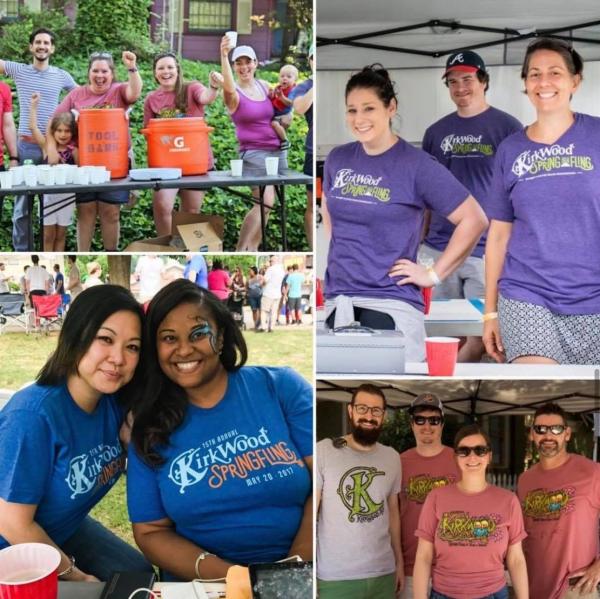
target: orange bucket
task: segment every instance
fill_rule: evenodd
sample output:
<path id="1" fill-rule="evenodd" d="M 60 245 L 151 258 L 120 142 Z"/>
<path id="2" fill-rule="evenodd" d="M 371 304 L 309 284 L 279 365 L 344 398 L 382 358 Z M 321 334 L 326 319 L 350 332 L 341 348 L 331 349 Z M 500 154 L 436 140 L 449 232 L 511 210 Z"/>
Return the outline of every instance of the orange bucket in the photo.
<path id="1" fill-rule="evenodd" d="M 129 138 L 128 121 L 122 108 L 112 109 L 81 109 L 78 121 L 79 158 L 79 166 L 105 166 L 111 173 L 111 178 L 121 178 L 126 177 L 129 171 L 129 160 L 128 156 Z"/>
<path id="2" fill-rule="evenodd" d="M 211 148 L 208 134 L 213 131 L 212 127 L 207 126 L 203 118 L 195 117 L 178 118 L 150 119 L 147 127 L 140 132 L 146 137 L 148 149 L 148 167 L 163 167 L 182 168 L 182 175 L 195 175 L 204 174 L 208 171 L 211 160 Z"/>

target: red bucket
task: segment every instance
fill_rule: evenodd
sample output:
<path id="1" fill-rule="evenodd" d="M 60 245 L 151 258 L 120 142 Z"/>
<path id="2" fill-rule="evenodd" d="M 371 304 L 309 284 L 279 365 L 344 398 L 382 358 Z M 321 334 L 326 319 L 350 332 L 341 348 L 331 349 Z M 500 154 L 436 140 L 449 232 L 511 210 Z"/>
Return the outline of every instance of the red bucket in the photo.
<path id="1" fill-rule="evenodd" d="M 24 543 L 11 546 L 0 551 L 0 599 L 57 599 L 58 589 L 58 577 L 57 572 L 61 557 L 59 551 L 50 545 L 39 543 Z"/>
<path id="2" fill-rule="evenodd" d="M 126 177 L 129 171 L 129 160 L 128 156 L 129 138 L 128 121 L 122 108 L 113 109 L 82 109 L 78 120 L 79 166 L 103 166 L 111 172 L 111 178 L 121 178 Z"/>
<path id="3" fill-rule="evenodd" d="M 147 127 L 140 132 L 146 137 L 148 150 L 148 166 L 154 168 L 181 168 L 183 175 L 194 175 L 205 174 L 211 165 L 211 151 L 209 133 L 214 129 L 206 125 L 204 119 L 199 117 L 150 119 Z"/>

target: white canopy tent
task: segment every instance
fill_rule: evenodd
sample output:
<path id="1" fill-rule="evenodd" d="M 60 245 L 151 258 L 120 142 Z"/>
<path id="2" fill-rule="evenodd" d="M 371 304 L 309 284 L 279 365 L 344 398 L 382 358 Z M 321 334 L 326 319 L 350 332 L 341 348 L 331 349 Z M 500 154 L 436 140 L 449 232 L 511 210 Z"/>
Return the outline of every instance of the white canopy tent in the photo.
<path id="1" fill-rule="evenodd" d="M 429 392 L 438 395 L 444 404 L 445 412 L 473 416 L 512 415 L 521 415 L 530 414 L 541 404 L 551 402 L 559 403 L 566 411 L 573 413 L 590 413 L 600 410 L 600 380 L 487 380 L 441 379 L 439 380 L 371 380 L 367 381 L 382 389 L 390 406 L 397 407 L 407 407 L 418 394 Z M 366 381 L 349 379 L 325 379 L 317 381 L 316 392 L 317 402 L 326 400 L 346 403 L 350 401 L 353 390 Z"/>
<path id="2" fill-rule="evenodd" d="M 600 6 L 596 0 L 579 0 L 567 3 L 561 0 L 504 0 L 480 0 L 476 2 L 461 0 L 374 0 L 366 2 L 355 0 L 327 0 L 317 3 L 317 86 L 317 156 L 324 157 L 333 146 L 350 141 L 344 125 L 343 89 L 350 74 L 368 64 L 379 62 L 390 70 L 399 96 L 399 132 L 408 141 L 419 143 L 427 126 L 455 109 L 440 78 L 448 54 L 458 49 L 473 48 L 482 56 L 490 71 L 491 83 L 488 98 L 491 104 L 512 114 L 526 123 L 532 121 L 533 113 L 523 93 L 519 73 L 526 46 L 533 36 L 551 34 L 571 39 L 586 62 L 583 85 L 574 99 L 574 110 L 600 115 Z"/>

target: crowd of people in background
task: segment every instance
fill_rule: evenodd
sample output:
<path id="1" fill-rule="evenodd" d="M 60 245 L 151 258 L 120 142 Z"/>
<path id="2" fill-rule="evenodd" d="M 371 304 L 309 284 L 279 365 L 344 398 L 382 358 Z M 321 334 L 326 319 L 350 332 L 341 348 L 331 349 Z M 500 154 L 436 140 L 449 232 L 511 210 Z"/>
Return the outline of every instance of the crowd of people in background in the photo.
<path id="1" fill-rule="evenodd" d="M 6 146 L 11 167 L 28 162 L 36 164 L 78 164 L 77 113 L 86 108 L 121 108 L 127 111 L 142 97 L 143 85 L 135 53 L 122 51 L 121 60 L 127 72 L 127 81 L 116 81 L 115 60 L 109 52 L 93 52 L 89 57 L 87 81 L 79 87 L 68 71 L 49 65 L 55 50 L 55 34 L 47 29 L 41 28 L 32 32 L 29 39 L 29 50 L 32 56 L 31 65 L 0 59 L 0 74 L 11 78 L 16 88 L 20 110 L 18 132 L 14 123 L 11 90 L 5 83 L 0 83 L 0 143 Z M 153 76 L 158 87 L 146 95 L 144 101 L 144 126 L 152 118 L 204 117 L 206 106 L 216 101 L 222 90 L 224 102 L 234 124 L 241 158 L 247 167 L 265 168 L 265 156 L 278 156 L 280 168 L 286 168 L 289 144 L 286 133 L 294 109 L 307 120 L 312 137 L 312 78 L 297 84 L 299 71 L 291 64 L 282 67 L 277 85 L 273 87 L 266 81 L 254 78 L 259 64 L 255 51 L 249 46 L 233 47 L 226 35 L 221 41 L 221 73 L 212 71 L 206 84 L 196 81 L 185 81 L 178 57 L 170 52 L 159 53 L 153 59 Z M 77 251 L 89 251 L 99 221 L 103 246 L 106 251 L 117 251 L 120 237 L 120 208 L 129 201 L 129 191 L 76 193 L 75 200 L 77 211 Z M 65 232 L 73 217 L 73 205 L 62 195 L 51 194 L 43 197 L 47 214 L 44 219 L 44 251 L 65 251 Z M 29 250 L 31 218 L 27 196 L 19 195 L 15 201 L 13 216 L 13 246 L 15 251 Z M 161 190 L 153 193 L 153 211 L 155 227 L 159 236 L 170 234 L 172 214 L 178 190 Z M 261 241 L 260 209 L 256 204 L 248 213 L 240 229 L 238 249 L 257 250 Z M 179 190 L 182 212 L 200 212 L 204 193 L 196 190 Z M 312 246 L 312 193 L 309 185 L 305 222 L 308 243 Z M 312 140 L 307 137 L 304 173 L 312 175 Z M 275 201 L 274 187 L 267 186 L 264 193 L 267 216 Z M 214 169 L 214 157 L 209 143 L 209 169 Z M 130 164 L 134 155 L 129 148 Z M 68 92 L 61 102 L 61 92 Z"/>

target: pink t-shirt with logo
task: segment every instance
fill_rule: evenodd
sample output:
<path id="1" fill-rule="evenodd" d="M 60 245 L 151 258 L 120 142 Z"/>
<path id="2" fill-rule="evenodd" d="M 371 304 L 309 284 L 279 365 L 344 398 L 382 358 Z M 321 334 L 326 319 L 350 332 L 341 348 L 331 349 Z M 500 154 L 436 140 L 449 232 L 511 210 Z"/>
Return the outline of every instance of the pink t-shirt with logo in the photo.
<path id="1" fill-rule="evenodd" d="M 511 492 L 489 484 L 484 491 L 474 494 L 465 494 L 455 484 L 432 490 L 424 503 L 415 535 L 434 544 L 434 563 L 432 569 L 432 587 L 439 593 L 458 599 L 473 599 L 483 597 L 499 591 L 505 586 L 504 561 L 509 546 L 519 542 L 526 537 L 522 514 L 517 496 Z"/>
<path id="2" fill-rule="evenodd" d="M 543 470 L 538 463 L 519 477 L 517 492 L 523 509 L 528 539 L 523 543 L 527 564 L 531 599 L 559 599 L 567 589 L 569 574 L 588 566 L 597 558 L 599 550 L 600 482 L 600 465 L 580 455 L 571 454 L 567 462 L 555 469 Z"/>
<path id="3" fill-rule="evenodd" d="M 418 540 L 415 534 L 423 505 L 427 496 L 432 489 L 445 486 L 457 482 L 461 477 L 451 448 L 444 446 L 441 452 L 435 456 L 427 457 L 419 455 L 415 447 L 400 454 L 402 469 L 402 485 L 400 506 L 401 514 L 401 538 L 405 575 L 412 576 Z"/>

